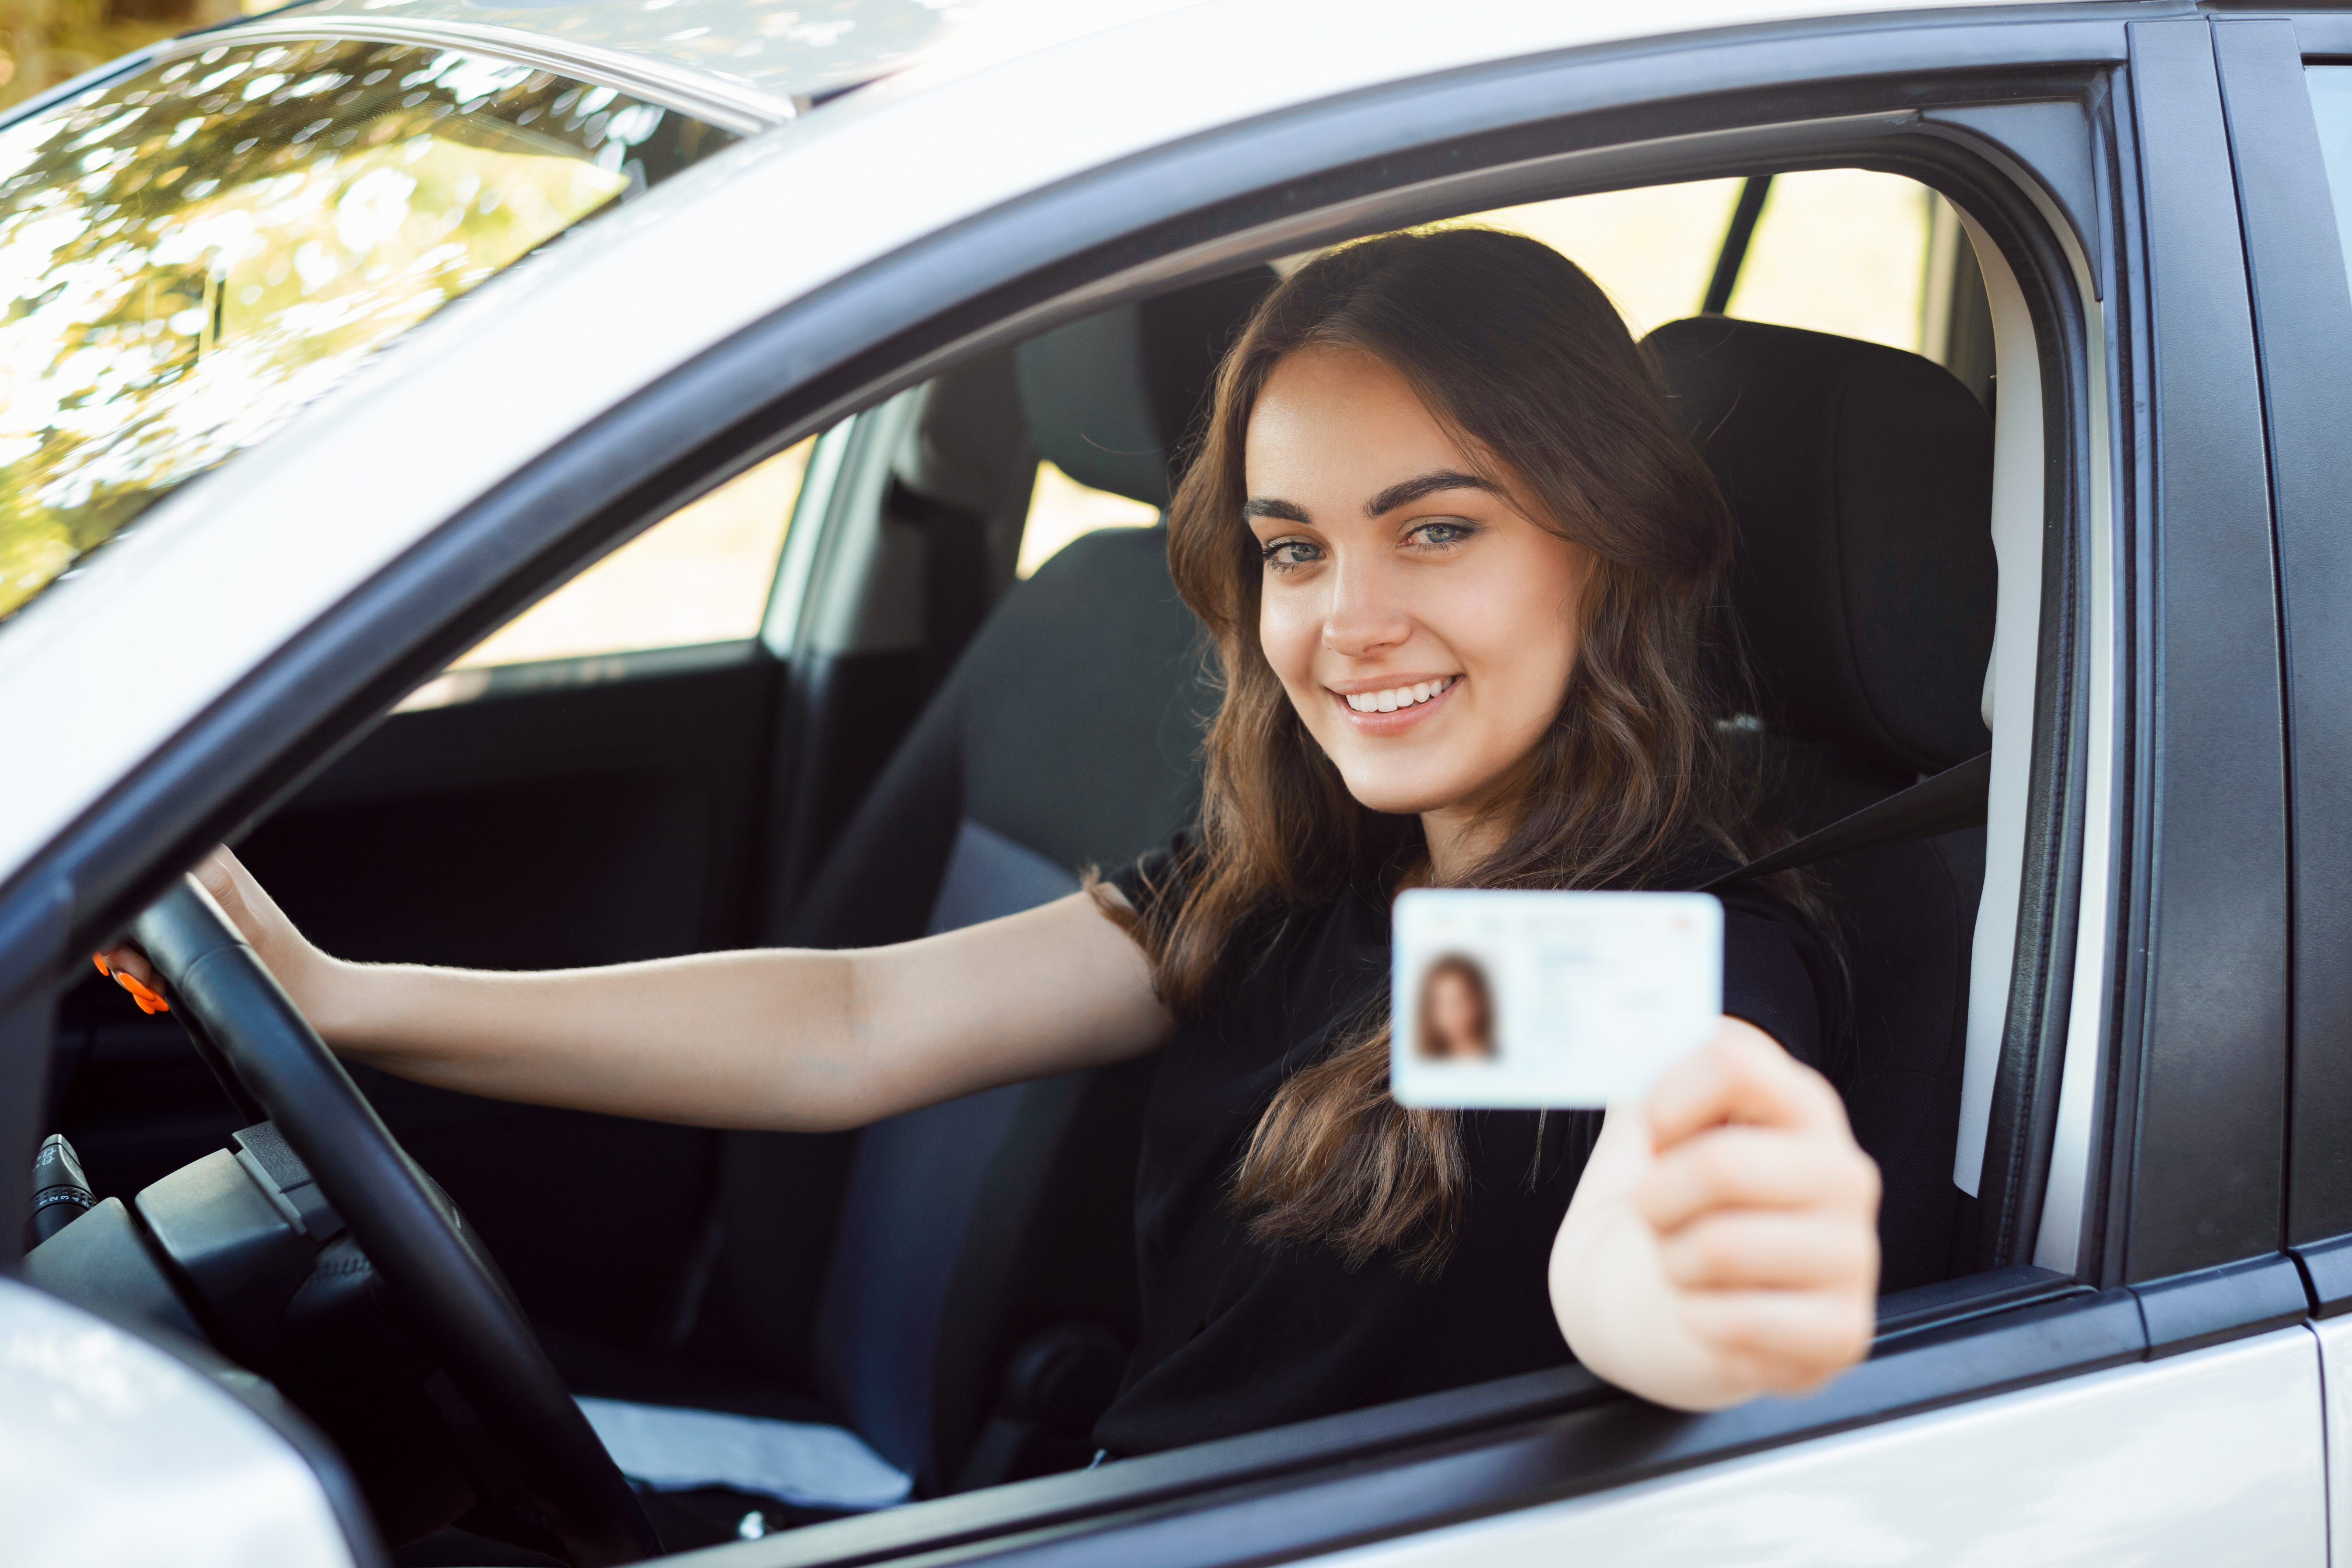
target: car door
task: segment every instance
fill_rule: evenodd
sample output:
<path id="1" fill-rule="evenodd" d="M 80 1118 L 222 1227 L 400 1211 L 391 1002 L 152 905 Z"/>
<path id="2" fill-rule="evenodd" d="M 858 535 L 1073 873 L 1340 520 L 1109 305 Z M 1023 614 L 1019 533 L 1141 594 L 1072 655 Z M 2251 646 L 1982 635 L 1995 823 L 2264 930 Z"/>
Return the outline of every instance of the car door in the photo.
<path id="1" fill-rule="evenodd" d="M 1895 1558 L 2011 1543 L 2021 1552 L 2310 1563 L 2325 1552 L 2318 1355 L 2300 1274 L 2284 1251 L 2289 1049 L 2287 782 L 2263 405 L 2211 23 L 2070 11 L 1813 23 L 1569 48 L 1528 11 L 1478 24 L 1517 45 L 1429 76 L 1427 57 L 1391 50 L 1325 98 L 1249 103 L 1207 150 L 1188 136 L 1107 163 L 863 265 L 851 285 L 774 310 L 663 375 L 606 424 L 563 430 L 514 479 L 467 501 L 451 537 L 551 542 L 615 534 L 641 521 L 645 494 L 883 400 L 950 360 L 1148 289 L 1378 228 L 1580 189 L 1831 164 L 1913 170 L 1938 183 L 1979 228 L 2000 353 L 1995 530 L 2006 544 L 1990 837 L 2011 889 L 1998 899 L 1981 1072 L 1972 1059 L 1982 1250 L 1949 1280 L 1885 1304 L 1879 1355 L 1820 1394 L 1688 1417 L 1638 1405 L 1570 1368 L 738 1547 L 742 1562 L 862 1562 L 931 1549 L 1026 1560 L 1231 1563 L 1349 1552 L 1553 1552 L 1580 1539 L 1692 1552 L 1742 1541 L 1750 1557 L 1823 1555 L 1817 1531 L 1866 1517 Z M 1147 18 L 986 79 L 990 99 L 1118 120 L 1123 59 L 1217 81 L 1234 5 Z M 370 577 L 353 622 L 410 611 L 429 644 L 453 566 L 420 557 Z M 383 668 L 342 648 L 347 663 L 274 714 L 276 746 L 322 731 Z M 206 719 L 174 757 L 214 756 L 257 720 L 230 710 Z M 1312 34 L 1312 9 L 1255 6 L 1249 17 L 1276 38 Z M 471 578 L 479 601 L 528 593 L 527 572 Z M 1783 1495 L 1802 1497 L 1781 1529 L 1733 1527 Z M 219 765 L 202 783 L 216 810 L 250 779 Z M 1949 1497 L 1888 1477 L 1956 1471 Z M 919 99 L 891 126 L 941 132 Z M 2033 1528 L 2055 1513 L 2084 1521 L 2070 1538 Z M 328 637 L 286 658 L 329 667 Z"/>
<path id="2" fill-rule="evenodd" d="M 2205 19 L 2117 19 L 2091 28 L 1985 23 L 1965 47 L 2003 55 L 2042 99 L 2006 112 L 1959 79 L 1926 119 L 1994 145 L 2057 244 L 2038 255 L 2027 224 L 1998 237 L 1992 309 L 2003 342 L 2000 492 L 2024 506 L 2042 569 L 2026 606 L 2041 628 L 2029 681 L 2000 680 L 1993 831 L 2001 843 L 2000 736 L 2027 741 L 2009 852 L 2021 858 L 2010 966 L 1982 1106 L 1984 1268 L 1885 1303 L 1874 1358 L 1820 1394 L 1684 1417 L 1623 1399 L 1571 1372 L 1476 1389 L 1034 1484 L 926 1531 L 922 1509 L 801 1539 L 744 1561 L 840 1562 L 968 1539 L 982 1517 L 1003 1533 L 991 1560 L 1230 1563 L 1308 1556 L 1341 1563 L 1625 1561 L 1650 1563 L 1958 1560 L 2322 1563 L 2328 1553 L 2320 1348 L 2302 1271 L 2287 1249 L 2292 985 L 2288 757 L 2264 380 L 2222 95 L 2246 42 Z M 1847 105 L 1818 58 L 1893 69 L 1892 28 L 1846 55 L 1812 38 L 1818 73 L 1778 100 Z M 2079 316 L 2069 322 L 2028 275 L 2070 254 Z M 1928 74 L 1960 43 L 1945 28 L 1913 36 L 1909 69 Z M 1982 226 L 1991 194 L 1947 184 Z"/>

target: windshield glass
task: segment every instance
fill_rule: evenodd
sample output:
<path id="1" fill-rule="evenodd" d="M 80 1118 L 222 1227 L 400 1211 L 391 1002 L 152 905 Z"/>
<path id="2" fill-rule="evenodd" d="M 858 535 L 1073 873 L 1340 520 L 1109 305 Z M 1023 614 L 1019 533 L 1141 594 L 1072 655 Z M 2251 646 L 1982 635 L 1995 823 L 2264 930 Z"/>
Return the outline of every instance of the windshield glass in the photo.
<path id="1" fill-rule="evenodd" d="M 13 613 L 174 486 L 268 435 L 377 345 L 588 216 L 735 140 L 731 133 L 617 91 L 483 55 L 366 40 L 220 46 L 150 68 L 0 130 L 0 619 Z"/>

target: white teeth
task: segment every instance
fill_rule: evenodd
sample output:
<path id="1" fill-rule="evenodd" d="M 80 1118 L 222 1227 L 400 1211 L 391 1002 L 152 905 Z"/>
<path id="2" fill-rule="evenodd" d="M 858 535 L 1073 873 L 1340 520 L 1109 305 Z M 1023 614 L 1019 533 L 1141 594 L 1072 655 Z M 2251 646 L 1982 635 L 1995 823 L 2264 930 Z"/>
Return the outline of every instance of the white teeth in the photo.
<path id="1" fill-rule="evenodd" d="M 1455 678 L 1370 693 L 1349 694 L 1344 699 L 1351 710 L 1358 712 L 1391 712 L 1424 702 L 1448 689 Z"/>

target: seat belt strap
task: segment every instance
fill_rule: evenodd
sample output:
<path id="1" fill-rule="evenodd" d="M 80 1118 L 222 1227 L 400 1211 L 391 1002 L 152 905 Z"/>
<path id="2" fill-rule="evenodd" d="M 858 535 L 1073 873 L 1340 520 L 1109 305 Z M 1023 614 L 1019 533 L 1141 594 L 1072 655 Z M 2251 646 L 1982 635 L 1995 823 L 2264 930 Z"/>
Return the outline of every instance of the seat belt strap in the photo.
<path id="1" fill-rule="evenodd" d="M 1988 812 L 1990 754 L 1989 750 L 1701 885 L 1699 890 L 1709 891 L 1864 849 L 1912 841 L 1986 823 Z"/>

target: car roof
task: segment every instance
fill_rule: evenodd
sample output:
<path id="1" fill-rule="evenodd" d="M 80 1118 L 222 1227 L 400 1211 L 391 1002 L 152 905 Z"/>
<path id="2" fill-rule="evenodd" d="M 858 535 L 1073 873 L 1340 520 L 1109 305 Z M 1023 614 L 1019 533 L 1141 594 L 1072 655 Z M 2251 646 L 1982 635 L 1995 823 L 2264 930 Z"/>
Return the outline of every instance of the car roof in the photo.
<path id="1" fill-rule="evenodd" d="M 932 80 L 1043 50 L 1156 14 L 1196 8 L 1202 0 L 299 0 L 237 26 L 240 36 L 354 36 L 446 47 L 466 45 L 558 64 L 659 97 L 665 84 L 691 100 L 716 100 L 765 123 L 779 122 L 846 90 L 920 66 Z M 1870 11 L 1893 13 L 1987 3 L 1977 0 L 1708 0 L 1663 8 L 1657 19 L 1661 32 Z M 1554 7 L 1556 41 L 1567 44 L 1624 36 L 1627 20 L 1614 0 L 1570 0 Z M 1250 47 L 1245 31 L 1232 36 L 1236 48 Z"/>

